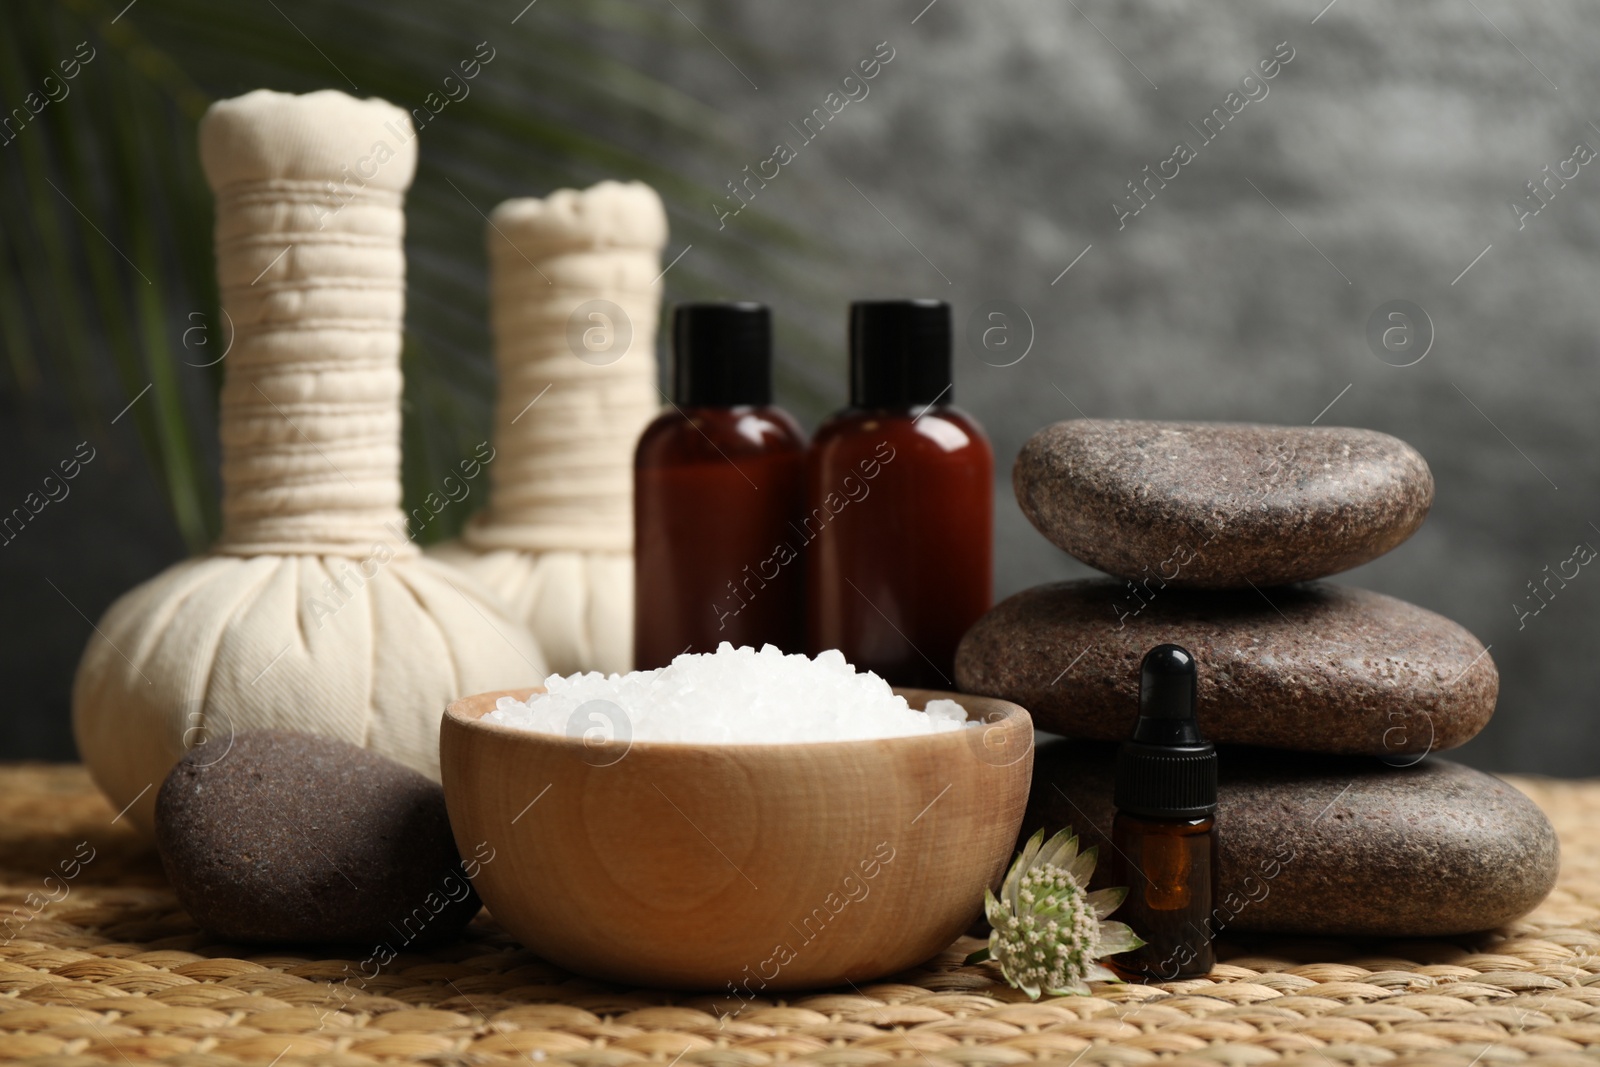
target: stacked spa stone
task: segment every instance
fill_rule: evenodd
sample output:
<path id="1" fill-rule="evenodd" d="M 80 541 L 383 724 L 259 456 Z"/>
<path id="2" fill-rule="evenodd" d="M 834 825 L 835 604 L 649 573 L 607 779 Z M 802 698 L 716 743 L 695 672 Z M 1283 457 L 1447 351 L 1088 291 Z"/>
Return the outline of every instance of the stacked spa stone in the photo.
<path id="1" fill-rule="evenodd" d="M 1201 729 L 1220 749 L 1218 924 L 1229 929 L 1350 935 L 1435 936 L 1491 928 L 1531 910 L 1553 886 L 1559 859 L 1553 829 L 1530 800 L 1495 778 L 1428 754 L 1462 744 L 1483 728 L 1494 710 L 1499 678 L 1486 649 L 1464 627 L 1388 595 L 1320 581 L 1397 547 L 1419 528 L 1432 502 L 1432 474 L 1418 452 L 1391 436 L 1361 429 L 1091 420 L 1052 425 L 1027 442 L 1014 468 L 1019 505 L 1042 534 L 1075 557 L 1113 576 L 1030 588 L 1002 602 L 968 632 L 957 651 L 956 680 L 964 691 L 1010 699 L 1029 709 L 1040 728 L 1068 738 L 1039 747 L 1028 827 L 1069 825 L 1102 845 L 1110 830 L 1114 744 L 1127 737 L 1137 713 L 1139 663 L 1146 650 L 1165 641 L 1184 645 L 1198 658 Z"/>

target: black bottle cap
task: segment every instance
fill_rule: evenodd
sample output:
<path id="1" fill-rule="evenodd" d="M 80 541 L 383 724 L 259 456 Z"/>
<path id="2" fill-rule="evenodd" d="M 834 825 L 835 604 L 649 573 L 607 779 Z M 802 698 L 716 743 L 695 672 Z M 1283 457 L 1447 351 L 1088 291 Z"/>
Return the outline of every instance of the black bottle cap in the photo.
<path id="1" fill-rule="evenodd" d="M 949 305 L 941 301 L 922 299 L 916 300 L 858 301 L 851 304 L 849 329 L 851 406 L 859 408 L 892 408 L 931 404 L 937 400 L 948 401 L 951 384 L 951 317 Z"/>
<path id="2" fill-rule="evenodd" d="M 677 304 L 673 322 L 674 398 L 678 405 L 724 407 L 771 404 L 771 322 L 768 307 L 752 302 Z"/>
<path id="3" fill-rule="evenodd" d="M 1192 654 L 1176 644 L 1162 644 L 1150 650 L 1142 661 L 1139 716 L 1131 737 L 1118 752 L 1113 800 L 1118 811 L 1150 818 L 1193 819 L 1216 813 L 1217 758 L 1214 746 L 1200 737 L 1196 716 L 1197 668 Z"/>

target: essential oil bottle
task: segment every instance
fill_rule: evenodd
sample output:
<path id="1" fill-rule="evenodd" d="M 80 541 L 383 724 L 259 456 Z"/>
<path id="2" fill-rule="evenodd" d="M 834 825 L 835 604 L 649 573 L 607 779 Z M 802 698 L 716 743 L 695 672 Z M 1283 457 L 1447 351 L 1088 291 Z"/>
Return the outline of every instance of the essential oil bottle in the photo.
<path id="1" fill-rule="evenodd" d="M 1214 967 L 1212 915 L 1216 856 L 1217 756 L 1212 744 L 1201 739 L 1196 718 L 1197 672 L 1193 655 L 1178 645 L 1162 644 L 1148 651 L 1141 665 L 1139 715 L 1131 737 L 1119 750 L 1114 785 L 1113 857 L 1115 884 L 1128 886 L 1128 895 L 1116 915 L 1147 943 L 1142 948 L 1113 957 L 1112 964 L 1129 979 L 1156 982 L 1203 976 Z"/>
<path id="2" fill-rule="evenodd" d="M 759 648 L 768 642 L 789 653 L 803 650 L 803 563 L 796 531 L 803 501 L 805 435 L 791 415 L 772 405 L 770 312 L 764 305 L 744 302 L 677 305 L 673 319 L 674 404 L 645 428 L 636 449 L 634 470 L 635 574 L 634 668 L 661 668 L 683 652 L 710 653 L 723 641 Z"/>
<path id="3" fill-rule="evenodd" d="M 837 648 L 860 670 L 871 670 L 895 685 L 952 690 L 955 647 L 966 630 L 989 609 L 992 600 L 993 452 L 976 420 L 952 406 L 950 307 L 934 299 L 854 302 L 850 316 L 850 405 L 818 427 L 807 457 L 807 505 L 799 527 L 807 542 L 807 643 L 810 653 Z"/>

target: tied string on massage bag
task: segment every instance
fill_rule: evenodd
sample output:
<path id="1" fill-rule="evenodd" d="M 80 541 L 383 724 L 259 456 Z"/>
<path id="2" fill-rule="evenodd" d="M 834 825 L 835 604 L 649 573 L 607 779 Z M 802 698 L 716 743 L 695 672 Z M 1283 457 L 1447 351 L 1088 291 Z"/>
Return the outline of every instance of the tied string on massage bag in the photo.
<path id="1" fill-rule="evenodd" d="M 667 220 L 659 196 L 645 184 L 606 181 L 584 190 L 561 190 L 543 199 L 519 198 L 498 205 L 485 232 L 491 276 L 492 326 L 499 383 L 489 504 L 465 527 L 460 541 L 436 548 L 434 553 L 470 571 L 501 596 L 511 613 L 532 628 L 554 670 L 564 673 L 590 670 L 625 671 L 631 668 L 633 574 L 632 459 L 638 436 L 660 408 L 654 345 L 662 287 L 661 252 L 667 238 Z"/>
<path id="2" fill-rule="evenodd" d="M 211 554 L 177 564 L 115 601 L 88 642 L 74 685 L 73 720 L 79 750 L 103 792 L 139 826 L 150 828 L 156 788 L 183 752 L 206 743 L 223 759 L 234 731 L 265 727 L 313 732 L 363 745 L 437 779 L 439 715 L 448 701 L 472 693 L 538 683 L 546 669 L 536 644 L 469 576 L 419 553 L 406 532 L 400 504 L 400 348 L 404 303 L 403 198 L 416 166 L 416 144 L 407 115 L 388 103 L 327 91 L 298 96 L 262 90 L 214 104 L 200 124 L 201 161 L 216 198 L 216 246 L 223 307 L 232 331 L 218 418 L 222 448 L 223 534 Z"/>
<path id="3" fill-rule="evenodd" d="M 216 252 L 222 302 L 233 331 L 221 401 L 223 535 L 215 550 L 241 556 L 269 553 L 369 555 L 382 542 L 401 555 L 417 551 L 400 531 L 400 331 L 404 308 L 403 197 L 415 166 L 415 147 L 393 148 L 394 134 L 377 140 L 330 178 L 309 112 L 306 128 L 281 131 L 287 150 L 257 149 L 239 124 L 211 124 L 201 142 L 207 171 L 216 189 Z"/>

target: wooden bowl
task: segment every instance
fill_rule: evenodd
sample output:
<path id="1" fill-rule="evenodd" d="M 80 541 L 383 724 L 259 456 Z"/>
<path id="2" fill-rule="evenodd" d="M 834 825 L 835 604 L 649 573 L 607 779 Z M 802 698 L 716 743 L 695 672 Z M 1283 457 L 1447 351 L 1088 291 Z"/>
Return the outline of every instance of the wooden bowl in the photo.
<path id="1" fill-rule="evenodd" d="M 956 700 L 985 725 L 961 731 L 874 740 L 795 744 L 602 743 L 480 722 L 501 695 L 525 699 L 535 688 L 469 696 L 450 705 L 441 726 L 441 771 L 452 827 L 462 855 L 480 858 L 473 884 L 496 919 L 529 949 L 576 973 L 634 985 L 727 991 L 747 1000 L 767 990 L 813 988 L 880 978 L 924 961 L 945 948 L 979 916 L 985 887 L 997 886 L 1013 850 L 1032 776 L 1032 725 L 1024 708 L 995 698 L 898 689 L 915 708 L 938 696 Z"/>

